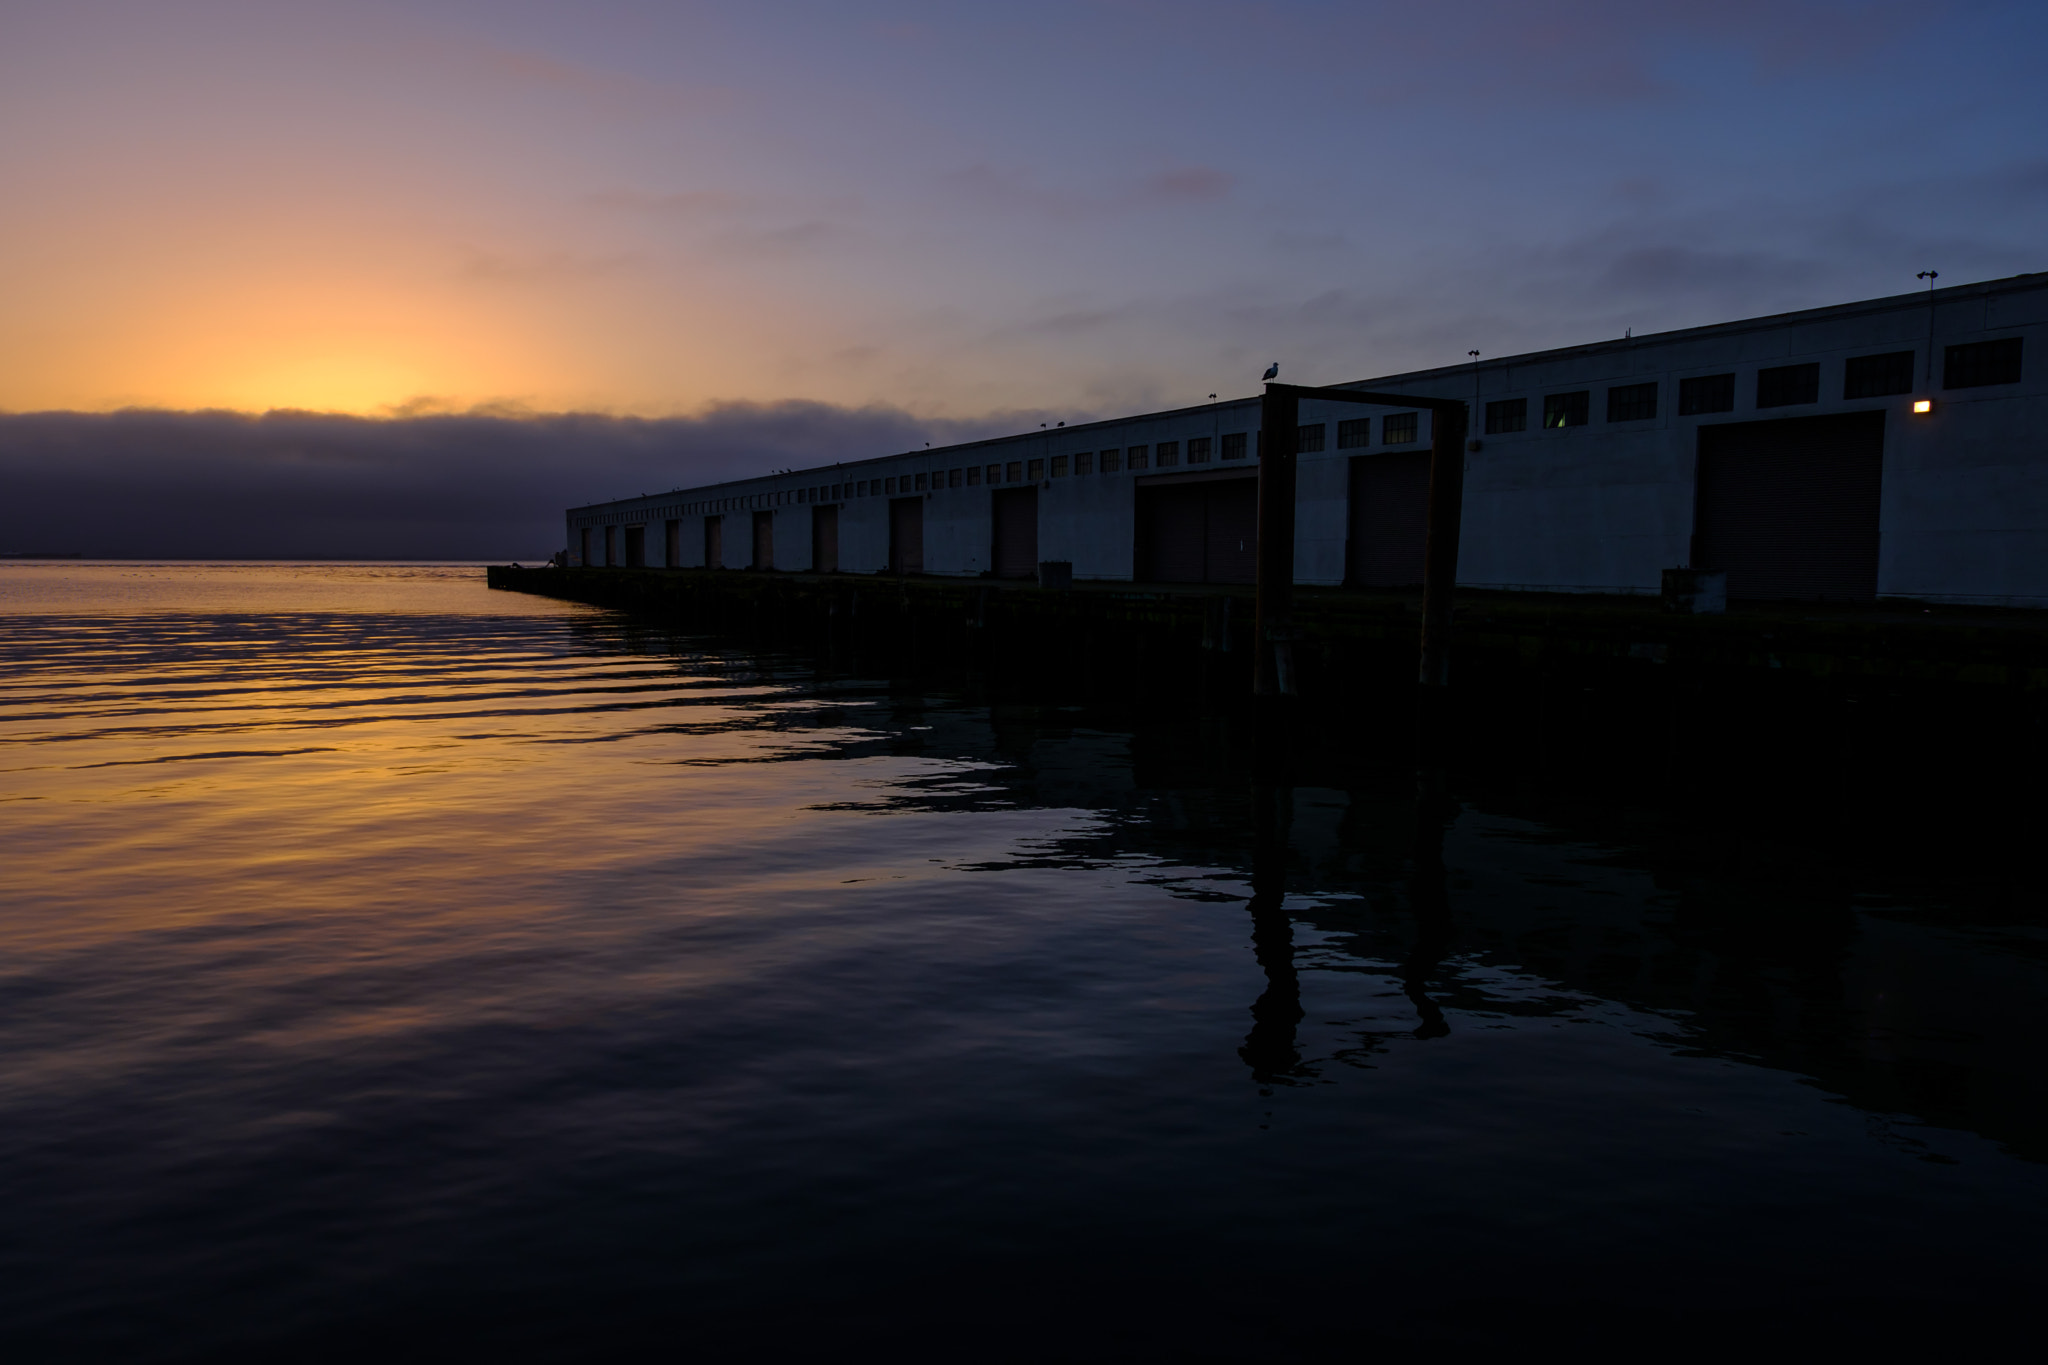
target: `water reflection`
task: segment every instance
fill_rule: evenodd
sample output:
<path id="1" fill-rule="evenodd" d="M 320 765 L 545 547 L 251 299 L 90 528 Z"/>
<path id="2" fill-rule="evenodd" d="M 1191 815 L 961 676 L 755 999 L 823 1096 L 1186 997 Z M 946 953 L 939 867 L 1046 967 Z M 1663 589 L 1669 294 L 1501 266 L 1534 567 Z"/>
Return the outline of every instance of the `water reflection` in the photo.
<path id="1" fill-rule="evenodd" d="M 642 1330 L 716 1354 L 870 1347 L 952 1359 L 991 1330 L 1035 1358 L 1289 1358 L 1315 1343 L 1583 1342 L 1657 1314 L 1704 1314 L 1752 1336 L 1797 1313 L 1846 1341 L 1873 1294 L 1950 1323 L 2021 1299 L 2048 1149 L 2038 1073 L 2048 936 L 2034 904 L 1847 859 L 1821 841 L 1596 802 L 1565 809 L 1478 772 L 1460 808 L 1419 802 L 1403 755 L 1323 743 L 1280 774 L 1254 768 L 1241 718 L 1214 708 L 1053 704 L 915 679 L 829 676 L 812 657 L 751 653 L 590 612 L 509 616 L 437 579 L 435 612 L 403 613 L 325 582 L 322 611 L 122 611 L 16 617 L 0 643 L 0 816 L 9 856 L 0 998 L 0 1198 L 18 1233 L 0 1279 L 0 1321 L 17 1358 L 217 1359 L 236 1350 L 363 1357 L 398 1341 L 587 1359 L 594 1333 Z"/>

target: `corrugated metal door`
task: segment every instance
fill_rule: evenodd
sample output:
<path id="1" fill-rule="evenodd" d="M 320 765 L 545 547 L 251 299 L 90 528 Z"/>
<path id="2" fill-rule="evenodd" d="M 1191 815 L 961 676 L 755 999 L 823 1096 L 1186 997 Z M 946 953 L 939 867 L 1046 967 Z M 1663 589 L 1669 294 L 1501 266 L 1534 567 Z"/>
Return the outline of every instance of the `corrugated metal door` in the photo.
<path id="1" fill-rule="evenodd" d="M 705 567 L 715 569 L 723 567 L 722 533 L 722 516 L 708 516 L 704 519 L 705 535 Z"/>
<path id="2" fill-rule="evenodd" d="M 1430 454 L 1422 451 L 1352 458 L 1351 465 L 1348 581 L 1358 586 L 1405 586 L 1421 584 L 1424 577 Z"/>
<path id="3" fill-rule="evenodd" d="M 617 566 L 621 563 L 618 538 L 620 528 L 615 525 L 604 527 L 605 537 L 605 566 Z"/>
<path id="4" fill-rule="evenodd" d="M 1179 484 L 1137 489 L 1138 577 L 1141 582 L 1203 582 L 1206 551 L 1205 498 L 1202 484 Z"/>
<path id="5" fill-rule="evenodd" d="M 1700 427 L 1692 567 L 1726 571 L 1731 598 L 1872 601 L 1876 595 L 1884 412 L 1876 411 Z"/>
<path id="6" fill-rule="evenodd" d="M 664 522 L 664 567 L 676 568 L 681 566 L 681 520 L 670 519 Z"/>
<path id="7" fill-rule="evenodd" d="M 1193 485 L 1205 491 L 1205 582 L 1247 584 L 1256 582 L 1257 512 L 1257 481 L 1253 477 Z"/>
<path id="8" fill-rule="evenodd" d="M 774 513 L 770 511 L 757 511 L 753 514 L 752 527 L 752 567 L 757 570 L 770 570 L 774 568 L 773 527 Z"/>
<path id="9" fill-rule="evenodd" d="M 645 567 L 645 526 L 625 527 L 625 562 L 628 567 Z"/>
<path id="10" fill-rule="evenodd" d="M 998 578 L 1024 579 L 1036 576 L 1038 560 L 1038 489 L 1034 487 L 995 490 L 992 495 L 993 521 L 993 568 Z"/>
<path id="11" fill-rule="evenodd" d="M 819 573 L 838 573 L 838 505 L 823 505 L 812 508 L 812 571 Z"/>
<path id="12" fill-rule="evenodd" d="M 900 574 L 922 573 L 922 514 L 924 498 L 915 496 L 890 500 L 890 570 Z"/>

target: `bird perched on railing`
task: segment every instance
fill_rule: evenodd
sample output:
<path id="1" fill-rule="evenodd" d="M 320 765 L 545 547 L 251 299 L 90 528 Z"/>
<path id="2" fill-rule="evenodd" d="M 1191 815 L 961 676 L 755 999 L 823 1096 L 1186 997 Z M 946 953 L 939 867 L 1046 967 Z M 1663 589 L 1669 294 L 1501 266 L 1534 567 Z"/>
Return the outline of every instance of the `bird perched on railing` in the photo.
<path id="1" fill-rule="evenodd" d="M 1279 372 L 1279 367 L 1278 362 L 1273 362 L 1264 373 L 1262 377 L 1262 381 L 1270 381 L 1275 380 Z"/>

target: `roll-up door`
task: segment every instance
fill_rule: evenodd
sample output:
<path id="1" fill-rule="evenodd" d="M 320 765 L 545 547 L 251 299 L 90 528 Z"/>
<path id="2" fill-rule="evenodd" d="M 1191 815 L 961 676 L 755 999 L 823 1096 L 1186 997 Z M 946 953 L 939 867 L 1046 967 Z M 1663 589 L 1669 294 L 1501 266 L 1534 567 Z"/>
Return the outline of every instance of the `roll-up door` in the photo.
<path id="1" fill-rule="evenodd" d="M 625 564 L 630 567 L 645 567 L 645 526 L 630 526 L 625 528 Z"/>
<path id="2" fill-rule="evenodd" d="M 812 550 L 811 563 L 812 571 L 818 573 L 838 573 L 838 504 L 814 506 L 812 510 Z"/>
<path id="3" fill-rule="evenodd" d="M 1136 573 L 1141 582 L 1250 583 L 1256 578 L 1257 480 L 1233 473 L 1232 477 L 1171 476 L 1156 483 L 1141 483 L 1136 490 Z"/>
<path id="4" fill-rule="evenodd" d="M 715 569 L 723 567 L 722 533 L 722 516 L 713 516 L 704 517 L 705 568 Z"/>
<path id="5" fill-rule="evenodd" d="M 1348 581 L 1358 586 L 1404 586 L 1421 584 L 1424 576 L 1430 455 L 1426 450 L 1356 457 L 1351 460 Z"/>
<path id="6" fill-rule="evenodd" d="M 992 495 L 993 523 L 993 568 L 998 578 L 1024 579 L 1036 576 L 1038 560 L 1038 488 L 1034 487 L 995 490 Z"/>
<path id="7" fill-rule="evenodd" d="M 605 566 L 618 566 L 621 562 L 619 547 L 619 532 L 621 528 L 615 525 L 609 525 L 604 528 L 605 536 Z"/>
<path id="8" fill-rule="evenodd" d="M 1705 426 L 1699 429 L 1692 566 L 1727 572 L 1731 598 L 1871 601 L 1876 597 L 1884 412 L 1869 412 Z"/>
<path id="9" fill-rule="evenodd" d="M 669 519 L 664 522 L 664 553 L 663 566 L 669 568 L 681 567 L 681 520 Z"/>
<path id="10" fill-rule="evenodd" d="M 773 531 L 774 515 L 773 511 L 757 511 L 753 513 L 752 528 L 752 555 L 751 566 L 757 570 L 772 570 L 774 566 Z"/>
<path id="11" fill-rule="evenodd" d="M 922 545 L 922 514 L 924 499 L 918 496 L 892 499 L 890 503 L 890 571 L 901 574 L 920 574 L 923 568 Z"/>

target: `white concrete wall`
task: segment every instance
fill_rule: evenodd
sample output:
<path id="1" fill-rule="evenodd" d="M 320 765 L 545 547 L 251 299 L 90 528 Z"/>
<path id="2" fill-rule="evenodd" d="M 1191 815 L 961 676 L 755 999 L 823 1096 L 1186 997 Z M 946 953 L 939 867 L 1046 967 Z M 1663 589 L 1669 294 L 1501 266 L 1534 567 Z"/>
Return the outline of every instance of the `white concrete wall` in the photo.
<path id="1" fill-rule="evenodd" d="M 1662 569 L 1689 561 L 1698 426 L 1877 409 L 1887 412 L 1879 576 L 1880 594 L 2048 605 L 2048 274 L 1897 298 L 1493 361 L 1366 382 L 1364 388 L 1475 400 L 1472 428 L 1481 448 L 1468 454 L 1460 579 L 1466 585 L 1566 591 L 1656 592 Z M 811 507 L 799 490 L 842 484 L 838 556 L 843 572 L 876 572 L 888 563 L 888 498 L 882 479 L 936 475 L 925 501 L 925 572 L 973 577 L 991 568 L 990 485 L 943 486 L 947 470 L 1041 459 L 1039 558 L 1071 561 L 1078 579 L 1129 579 L 1134 569 L 1136 471 L 1051 478 L 1052 457 L 1178 440 L 1183 458 L 1170 472 L 1223 469 L 1221 436 L 1244 431 L 1255 448 L 1258 401 L 1246 399 L 727 484 L 570 511 L 566 529 L 573 554 L 580 525 L 592 523 L 601 557 L 602 525 L 646 521 L 649 564 L 661 563 L 662 520 L 680 517 L 685 564 L 701 563 L 703 515 L 723 508 L 727 567 L 750 563 L 753 507 L 774 508 L 777 568 L 809 568 Z M 1378 421 L 1366 450 L 1338 450 L 1337 422 L 1400 409 L 1305 401 L 1301 420 L 1328 424 L 1325 450 L 1299 459 L 1297 581 L 1338 584 L 1345 570 L 1350 459 L 1384 454 Z M 2025 338 L 2023 383 L 1975 389 L 1941 390 L 1942 349 L 1950 345 L 2016 334 Z M 1843 364 L 1850 356 L 1913 349 L 1919 386 L 1908 395 L 1844 401 Z M 1808 361 L 1821 364 L 1820 401 L 1759 411 L 1755 405 L 1758 368 Z M 1734 411 L 1679 417 L 1679 380 L 1730 371 L 1737 375 Z M 1643 422 L 1605 422 L 1607 387 L 1658 382 L 1659 415 Z M 1545 394 L 1589 390 L 1590 423 L 1551 431 L 1540 426 Z M 1509 396 L 1529 400 L 1528 431 L 1485 435 L 1484 403 Z M 1204 435 L 1213 443 L 1208 465 L 1186 464 L 1186 442 Z M 1936 412 L 1915 417 L 1912 400 L 1932 397 Z M 1416 446 L 1427 448 L 1430 423 L 1422 413 Z"/>

